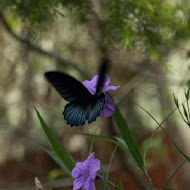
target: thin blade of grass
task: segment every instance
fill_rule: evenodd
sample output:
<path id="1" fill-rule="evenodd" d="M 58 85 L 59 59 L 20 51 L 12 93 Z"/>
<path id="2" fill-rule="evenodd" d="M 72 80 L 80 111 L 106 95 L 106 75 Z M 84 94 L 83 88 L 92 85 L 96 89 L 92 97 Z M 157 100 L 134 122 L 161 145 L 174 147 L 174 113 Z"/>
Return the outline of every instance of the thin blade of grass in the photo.
<path id="1" fill-rule="evenodd" d="M 170 141 L 181 155 L 187 160 L 190 162 L 190 158 L 183 152 L 171 138 L 165 130 L 160 124 L 148 111 L 141 107 L 153 120 L 157 123 L 168 138 Z"/>
<path id="2" fill-rule="evenodd" d="M 167 189 L 169 185 L 172 180 L 175 176 L 179 170 L 187 161 L 188 160 L 184 160 L 177 168 L 171 176 L 165 186 Z"/>
<path id="3" fill-rule="evenodd" d="M 121 179 L 118 187 L 118 190 L 123 190 L 123 187 Z"/>
<path id="4" fill-rule="evenodd" d="M 75 163 L 70 155 L 59 143 L 52 132 L 51 131 L 41 116 L 38 110 L 35 108 L 36 113 L 43 129 L 52 147 L 55 152 L 60 158 L 64 163 L 69 170 L 70 171 L 74 168 L 75 164 Z"/>
<path id="5" fill-rule="evenodd" d="M 126 143 L 132 156 L 140 168 L 144 171 L 146 171 L 145 165 L 143 161 L 143 157 L 137 144 L 128 126 L 128 125 L 120 112 L 117 106 L 115 107 L 115 111 L 113 115 L 113 116 L 119 129 L 122 136 L 122 137 Z"/>
<path id="6" fill-rule="evenodd" d="M 89 150 L 89 155 L 92 153 L 93 147 L 95 140 L 95 135 L 94 137 L 93 135 L 92 139 Z M 96 134 L 98 127 L 97 125 L 94 135 L 95 134 L 96 136 Z"/>
<path id="7" fill-rule="evenodd" d="M 101 139 L 105 140 L 114 144 L 115 145 L 116 145 L 122 149 L 127 152 L 129 152 L 129 151 L 126 145 L 123 145 L 123 143 L 120 139 L 119 141 L 116 137 L 111 138 L 103 135 L 99 135 L 86 133 L 79 133 L 65 132 L 67 134 L 77 134 L 81 135 L 90 136 Z"/>
<path id="8" fill-rule="evenodd" d="M 61 168 L 62 168 L 65 173 L 71 176 L 71 173 L 62 160 L 54 153 L 49 150 L 48 150 L 44 148 L 41 148 L 57 163 Z"/>
<path id="9" fill-rule="evenodd" d="M 146 157 L 148 150 L 149 149 L 153 138 L 157 132 L 161 127 L 166 120 L 177 110 L 177 108 L 175 109 L 171 112 L 170 111 L 170 115 L 169 113 L 168 115 L 158 126 L 152 134 L 148 141 L 147 142 L 145 146 L 144 154 L 143 155 L 143 160 L 145 164 L 146 162 L 145 163 Z M 138 106 L 142 109 L 144 108 L 142 107 L 141 106 L 137 104 L 137 106 Z"/>

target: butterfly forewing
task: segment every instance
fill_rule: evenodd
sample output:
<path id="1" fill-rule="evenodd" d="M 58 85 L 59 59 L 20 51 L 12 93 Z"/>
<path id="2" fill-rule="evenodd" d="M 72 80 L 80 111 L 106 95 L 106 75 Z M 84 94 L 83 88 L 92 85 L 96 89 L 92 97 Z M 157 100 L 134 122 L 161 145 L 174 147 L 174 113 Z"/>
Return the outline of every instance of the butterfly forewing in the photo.
<path id="1" fill-rule="evenodd" d="M 89 91 L 83 86 L 84 85 L 72 77 L 66 74 L 60 72 L 56 72 L 52 71 L 53 72 L 46 72 L 45 75 L 46 79 L 52 84 L 57 91 L 65 100 L 70 102 L 79 101 L 85 101 L 91 97 L 91 95 Z"/>
<path id="2" fill-rule="evenodd" d="M 100 69 L 98 83 L 97 81 L 96 93 L 95 93 L 97 96 L 101 94 L 104 86 L 105 80 L 105 76 L 108 65 L 108 60 L 104 58 L 103 57 L 102 63 Z"/>

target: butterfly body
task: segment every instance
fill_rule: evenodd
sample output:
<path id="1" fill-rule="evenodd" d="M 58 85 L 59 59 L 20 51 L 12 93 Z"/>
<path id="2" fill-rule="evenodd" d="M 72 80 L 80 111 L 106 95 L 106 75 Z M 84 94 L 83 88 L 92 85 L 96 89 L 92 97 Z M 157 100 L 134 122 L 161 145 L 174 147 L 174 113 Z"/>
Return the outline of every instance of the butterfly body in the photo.
<path id="1" fill-rule="evenodd" d="M 65 100 L 69 102 L 65 107 L 64 112 L 63 110 L 64 119 L 68 122 L 66 123 L 72 126 L 79 126 L 84 125 L 87 119 L 89 124 L 96 120 L 96 118 L 101 114 L 99 113 L 103 110 L 105 103 L 105 96 L 103 92 L 102 91 L 104 85 L 105 73 L 107 62 L 104 62 L 100 70 L 99 80 L 98 81 L 95 94 L 91 94 L 85 86 L 81 83 L 72 77 L 64 73 L 60 72 L 53 71 L 47 72 L 45 74 L 46 79 L 53 85 L 56 90 Z"/>

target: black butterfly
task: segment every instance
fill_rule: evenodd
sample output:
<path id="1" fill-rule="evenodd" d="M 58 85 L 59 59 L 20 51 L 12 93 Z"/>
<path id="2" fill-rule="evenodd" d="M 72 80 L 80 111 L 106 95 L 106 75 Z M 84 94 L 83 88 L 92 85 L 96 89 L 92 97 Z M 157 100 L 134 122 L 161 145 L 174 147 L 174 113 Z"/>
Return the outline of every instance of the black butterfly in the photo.
<path id="1" fill-rule="evenodd" d="M 101 65 L 98 82 L 96 88 L 96 92 L 93 96 L 84 85 L 72 77 L 64 73 L 60 72 L 53 71 L 47 72 L 44 74 L 47 80 L 53 85 L 56 90 L 66 101 L 71 102 L 66 105 L 64 110 L 63 112 L 64 118 L 67 122 L 67 124 L 70 124 L 72 128 L 72 126 L 79 126 L 84 125 L 85 121 L 88 120 L 88 123 L 91 123 L 96 120 L 96 119 L 100 114 L 101 110 L 103 110 L 105 103 L 105 96 L 102 92 L 104 86 L 105 78 L 105 73 L 107 69 L 108 61 L 108 60 L 104 59 Z"/>

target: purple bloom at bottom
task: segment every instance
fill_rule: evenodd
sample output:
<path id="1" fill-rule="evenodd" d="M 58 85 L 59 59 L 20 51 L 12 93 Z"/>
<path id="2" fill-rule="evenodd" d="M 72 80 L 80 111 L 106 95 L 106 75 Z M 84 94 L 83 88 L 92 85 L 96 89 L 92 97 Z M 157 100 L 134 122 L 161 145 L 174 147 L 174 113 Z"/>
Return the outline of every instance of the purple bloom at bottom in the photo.
<path id="1" fill-rule="evenodd" d="M 96 159 L 95 160 L 94 154 L 96 153 L 91 153 L 87 159 L 83 162 L 77 162 L 75 167 L 72 171 L 72 177 L 75 178 L 73 185 L 73 190 L 76 190 L 81 188 L 81 186 L 83 190 L 96 190 L 94 180 L 102 179 L 102 176 L 101 176 L 95 173 L 100 169 L 100 160 Z"/>
<path id="2" fill-rule="evenodd" d="M 102 92 L 104 93 L 105 97 L 105 104 L 104 108 L 101 112 L 100 114 L 104 117 L 107 117 L 111 116 L 115 109 L 115 105 L 114 101 L 110 98 L 108 92 L 111 90 L 115 90 L 121 86 L 109 86 L 110 80 L 109 76 L 106 73 L 105 77 L 105 81 L 104 86 Z M 97 75 L 93 77 L 91 81 L 86 80 L 82 83 L 88 90 L 92 95 L 95 94 L 96 90 L 96 88 L 98 81 L 99 75 Z"/>

